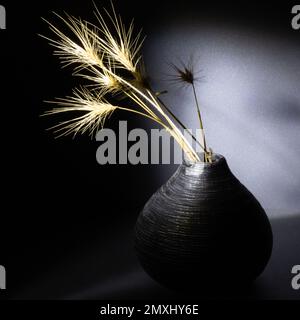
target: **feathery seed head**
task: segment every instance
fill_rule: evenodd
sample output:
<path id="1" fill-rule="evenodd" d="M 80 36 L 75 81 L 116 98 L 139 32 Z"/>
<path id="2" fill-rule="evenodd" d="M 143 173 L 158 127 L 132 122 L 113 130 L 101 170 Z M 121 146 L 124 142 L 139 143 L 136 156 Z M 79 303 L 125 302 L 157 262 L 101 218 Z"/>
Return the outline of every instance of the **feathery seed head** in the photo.
<path id="1" fill-rule="evenodd" d="M 139 53 L 144 39 L 141 39 L 141 30 L 134 39 L 134 27 L 133 20 L 127 30 L 120 16 L 116 14 L 113 4 L 111 2 L 112 15 L 105 9 L 104 9 L 108 18 L 112 25 L 112 29 L 110 29 L 102 14 L 101 14 L 99 10 L 95 5 L 95 15 L 98 21 L 100 26 L 98 29 L 101 33 L 101 36 L 97 35 L 98 43 L 101 48 L 114 63 L 116 67 L 123 68 L 129 71 L 135 75 L 138 72 L 137 67 L 142 56 Z"/>
<path id="2" fill-rule="evenodd" d="M 91 30 L 88 26 L 88 23 L 81 20 L 68 15 L 66 19 L 61 16 L 56 14 L 65 24 L 72 32 L 75 37 L 77 41 L 73 40 L 49 22 L 45 20 L 48 24 L 51 31 L 52 31 L 57 35 L 59 39 L 57 40 L 52 39 L 42 36 L 51 42 L 49 43 L 57 49 L 54 52 L 54 54 L 59 56 L 62 61 L 67 65 L 74 64 L 78 64 L 77 68 L 83 68 L 92 65 L 96 65 L 103 68 L 103 56 L 98 45 L 97 32 L 95 28 Z"/>
<path id="3" fill-rule="evenodd" d="M 113 66 L 108 64 L 106 68 L 104 69 L 99 70 L 99 68 L 92 67 L 88 68 L 91 73 L 92 74 L 83 74 L 77 73 L 77 75 L 82 77 L 93 82 L 94 83 L 88 86 L 95 88 L 92 90 L 99 90 L 99 95 L 103 96 L 107 94 L 108 93 L 114 94 L 119 92 L 122 91 L 123 87 L 122 82 L 121 84 L 119 78 L 115 73 L 115 71 Z"/>
<path id="4" fill-rule="evenodd" d="M 45 113 L 47 115 L 51 114 L 55 114 L 67 112 L 84 112 L 83 116 L 79 116 L 67 121 L 62 122 L 51 128 L 56 129 L 55 132 L 62 132 L 59 136 L 67 135 L 73 133 L 75 137 L 75 135 L 79 133 L 84 133 L 89 131 L 91 135 L 97 130 L 101 128 L 104 124 L 105 120 L 117 107 L 111 104 L 100 96 L 93 95 L 90 91 L 85 88 L 81 88 L 73 91 L 74 96 L 65 98 L 58 99 L 54 102 L 49 102 L 59 105 L 60 107 L 50 110 Z"/>

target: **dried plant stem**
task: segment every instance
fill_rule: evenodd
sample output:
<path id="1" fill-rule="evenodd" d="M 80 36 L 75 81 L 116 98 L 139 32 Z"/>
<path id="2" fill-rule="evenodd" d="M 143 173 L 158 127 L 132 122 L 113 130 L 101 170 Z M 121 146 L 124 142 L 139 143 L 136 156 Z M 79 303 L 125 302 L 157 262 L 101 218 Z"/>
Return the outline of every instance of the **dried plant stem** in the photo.
<path id="1" fill-rule="evenodd" d="M 175 120 L 191 137 L 201 148 L 203 151 L 204 149 L 204 147 L 202 145 L 192 133 L 187 128 L 179 119 L 165 104 L 158 96 L 157 99 L 159 102 L 167 111 Z"/>
<path id="2" fill-rule="evenodd" d="M 211 158 L 210 153 L 207 149 L 205 134 L 204 130 L 203 123 L 201 115 L 200 108 L 196 91 L 194 83 L 191 83 L 193 90 L 194 97 L 196 105 L 197 112 L 199 121 L 200 128 L 202 136 L 204 152 L 204 162 L 211 162 Z"/>
<path id="3" fill-rule="evenodd" d="M 152 98 L 153 104 L 156 107 L 166 120 L 176 135 L 174 135 L 174 137 L 179 144 L 187 154 L 193 162 L 194 161 L 200 161 L 199 157 L 196 152 L 187 140 L 182 133 L 170 118 L 163 110 L 158 102 L 157 103 L 156 96 L 149 90 L 147 90 L 147 92 L 150 96 Z"/>
<path id="4" fill-rule="evenodd" d="M 204 151 L 206 160 L 208 159 L 205 138 L 200 113 L 199 117 L 203 134 L 204 147 L 201 145 L 193 135 L 176 116 L 154 93 L 148 83 L 141 56 L 139 52 L 144 39 L 141 38 L 141 32 L 133 37 L 133 22 L 127 29 L 111 3 L 112 14 L 104 9 L 109 22 L 108 25 L 97 7 L 95 12 L 99 25 L 98 27 L 88 22 L 67 15 L 67 19 L 57 15 L 62 20 L 75 36 L 74 40 L 66 35 L 49 22 L 50 29 L 58 36 L 58 41 L 47 38 L 56 49 L 55 54 L 59 55 L 65 65 L 76 64 L 74 74 L 93 82 L 92 86 L 98 89 L 98 93 L 94 94 L 94 89 L 89 91 L 86 87 L 74 92 L 74 97 L 69 97 L 56 101 L 61 107 L 52 110 L 46 114 L 55 114 L 70 111 L 77 111 L 86 113 L 69 121 L 62 122 L 58 126 L 59 130 L 66 130 L 64 134 L 75 133 L 84 133 L 89 130 L 91 134 L 103 124 L 107 116 L 117 109 L 126 111 L 141 115 L 158 123 L 170 133 L 192 162 L 199 162 L 200 158 L 193 147 L 183 133 L 181 128 L 185 129 Z M 105 97 L 109 94 L 113 95 L 117 93 L 121 93 L 128 97 L 143 110 L 132 107 L 113 106 Z M 198 100 L 195 94 L 196 103 L 199 110 Z M 82 74 L 84 70 L 90 73 Z M 126 70 L 125 74 L 122 70 Z"/>
<path id="5" fill-rule="evenodd" d="M 113 74 L 119 81 L 129 87 L 154 107 L 164 118 L 170 126 L 171 131 L 170 132 L 182 148 L 187 154 L 191 161 L 200 161 L 199 157 L 196 152 L 189 143 L 181 132 L 176 126 L 174 123 L 163 110 L 158 102 L 156 101 L 155 96 L 150 90 L 146 90 L 147 94 L 144 93 L 139 89 L 128 81 L 121 77 L 115 74 L 110 70 L 107 69 L 107 72 L 109 72 Z"/>
<path id="6" fill-rule="evenodd" d="M 144 103 L 142 99 L 139 97 L 133 92 L 127 93 L 129 92 L 125 92 L 125 93 L 129 98 L 135 102 L 140 106 L 155 119 L 159 119 L 159 117 L 148 107 L 146 103 Z"/>
<path id="7" fill-rule="evenodd" d="M 170 132 L 169 127 L 168 127 L 161 121 L 156 117 L 156 118 L 153 117 L 147 114 L 131 108 L 121 107 L 117 107 L 117 109 L 130 112 L 135 113 L 139 115 L 143 116 L 152 120 L 156 122 L 162 126 L 166 129 L 168 129 L 168 132 L 169 130 Z"/>

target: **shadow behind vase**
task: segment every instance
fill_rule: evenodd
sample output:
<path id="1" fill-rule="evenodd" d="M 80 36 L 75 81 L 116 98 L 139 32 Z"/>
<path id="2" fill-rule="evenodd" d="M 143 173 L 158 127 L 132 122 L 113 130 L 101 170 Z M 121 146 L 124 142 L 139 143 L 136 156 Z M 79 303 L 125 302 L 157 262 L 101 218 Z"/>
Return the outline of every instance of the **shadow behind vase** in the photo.
<path id="1" fill-rule="evenodd" d="M 135 248 L 140 262 L 147 273 L 154 279 L 167 287 L 175 289 L 195 289 L 201 287 L 212 287 L 216 284 L 224 283 L 232 285 L 251 282 L 263 271 L 270 257 L 272 249 L 272 234 L 271 227 L 265 212 L 257 200 L 238 180 L 231 172 L 224 157 L 215 154 L 213 163 L 205 163 L 201 162 L 194 164 L 186 162 L 180 165 L 172 177 L 151 197 L 138 217 L 135 229 Z"/>

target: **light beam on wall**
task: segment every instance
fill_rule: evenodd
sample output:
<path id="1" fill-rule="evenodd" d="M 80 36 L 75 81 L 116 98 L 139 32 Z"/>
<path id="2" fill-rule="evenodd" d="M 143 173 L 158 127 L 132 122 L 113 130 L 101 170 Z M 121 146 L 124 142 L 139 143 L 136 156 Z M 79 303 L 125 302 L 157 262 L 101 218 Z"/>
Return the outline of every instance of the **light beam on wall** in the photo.
<path id="1" fill-rule="evenodd" d="M 225 155 L 232 170 L 258 199 L 272 216 L 284 216 L 300 213 L 300 59 L 300 45 L 286 40 L 277 35 L 239 28 L 220 26 L 216 27 L 213 23 L 189 23 L 185 21 L 181 24 L 177 21 L 160 29 L 148 38 L 146 54 L 147 65 L 155 83 L 160 90 L 168 87 L 170 93 L 163 98 L 184 121 L 191 128 L 197 128 L 197 118 L 194 112 L 193 98 L 188 88 L 180 90 L 165 81 L 159 81 L 161 76 L 172 72 L 166 62 L 175 62 L 179 59 L 188 59 L 191 53 L 198 59 L 197 67 L 202 70 L 204 81 L 197 84 L 209 146 L 216 152 Z"/>

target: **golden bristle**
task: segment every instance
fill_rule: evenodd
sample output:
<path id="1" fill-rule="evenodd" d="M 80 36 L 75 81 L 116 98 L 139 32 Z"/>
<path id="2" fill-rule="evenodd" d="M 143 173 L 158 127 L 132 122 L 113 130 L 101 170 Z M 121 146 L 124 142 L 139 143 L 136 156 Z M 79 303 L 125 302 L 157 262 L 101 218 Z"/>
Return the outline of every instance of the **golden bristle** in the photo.
<path id="1" fill-rule="evenodd" d="M 103 125 L 107 116 L 109 116 L 117 107 L 109 103 L 104 99 L 98 96 L 93 95 L 90 91 L 85 88 L 81 88 L 73 91 L 74 96 L 70 97 L 57 99 L 55 102 L 50 102 L 61 106 L 48 111 L 44 115 L 51 115 L 60 113 L 71 112 L 84 112 L 83 116 L 76 117 L 71 120 L 66 121 L 62 122 L 55 126 L 50 129 L 55 128 L 55 132 L 63 132 L 58 136 L 72 134 L 73 132 L 74 136 L 79 133 L 84 133 L 88 131 L 92 134 L 97 130 L 99 130 Z"/>
<path id="2" fill-rule="evenodd" d="M 86 66 L 95 65 L 102 67 L 103 65 L 103 56 L 100 51 L 98 43 L 96 29 L 92 30 L 88 27 L 88 23 L 67 15 L 67 19 L 64 18 L 57 14 L 56 14 L 65 24 L 72 32 L 79 44 L 66 35 L 58 29 L 51 23 L 44 19 L 48 24 L 51 31 L 53 31 L 59 38 L 59 40 L 54 40 L 47 37 L 41 36 L 50 41 L 50 44 L 56 48 L 54 54 L 59 56 L 63 63 L 67 65 L 74 64 L 78 64 L 77 68 L 86 67 Z"/>
<path id="3" fill-rule="evenodd" d="M 104 96 L 104 95 L 109 93 L 114 94 L 122 91 L 123 87 L 124 87 L 120 82 L 119 78 L 116 76 L 115 71 L 112 65 L 108 64 L 107 64 L 106 68 L 101 69 L 93 67 L 89 68 L 90 73 L 88 74 L 76 73 L 76 75 L 80 76 L 94 83 L 88 86 L 94 88 L 94 90 L 98 90 L 99 95 Z"/>
<path id="4" fill-rule="evenodd" d="M 140 53 L 142 42 L 140 32 L 135 38 L 133 21 L 127 30 L 121 19 L 117 14 L 112 4 L 112 14 L 105 10 L 106 14 L 112 25 L 112 33 L 97 7 L 95 13 L 100 25 L 99 28 L 88 22 L 69 16 L 65 19 L 57 15 L 72 32 L 76 39 L 76 42 L 56 28 L 53 24 L 47 22 L 52 30 L 59 39 L 55 40 L 47 38 L 56 49 L 55 54 L 59 55 L 66 65 L 75 64 L 75 70 L 74 75 L 80 76 L 92 82 L 93 89 L 84 88 L 74 91 L 74 96 L 63 99 L 59 99 L 55 102 L 60 106 L 49 111 L 45 114 L 57 114 L 71 111 L 76 112 L 85 112 L 82 116 L 63 122 L 53 127 L 60 136 L 70 134 L 84 133 L 88 131 L 92 134 L 102 126 L 107 116 L 117 109 L 127 111 L 144 116 L 160 124 L 170 133 L 192 161 L 200 161 L 197 153 L 173 122 L 174 117 L 167 107 L 159 100 L 149 85 Z M 140 108 L 115 106 L 104 99 L 104 95 L 117 93 L 121 92 L 130 99 Z M 121 69 L 126 69 L 125 74 Z"/>
<path id="5" fill-rule="evenodd" d="M 100 26 L 99 30 L 101 33 L 100 37 L 97 33 L 97 38 L 99 42 L 99 45 L 102 49 L 110 58 L 114 60 L 116 67 L 124 68 L 134 74 L 138 72 L 137 67 L 141 57 L 139 53 L 144 40 L 145 39 L 141 39 L 141 30 L 136 37 L 133 36 L 134 30 L 133 20 L 127 30 L 120 16 L 116 14 L 113 4 L 111 2 L 112 15 L 105 9 L 104 9 L 113 27 L 113 33 L 109 28 L 103 16 L 99 11 L 99 9 L 95 6 L 96 11 L 94 12 Z"/>

